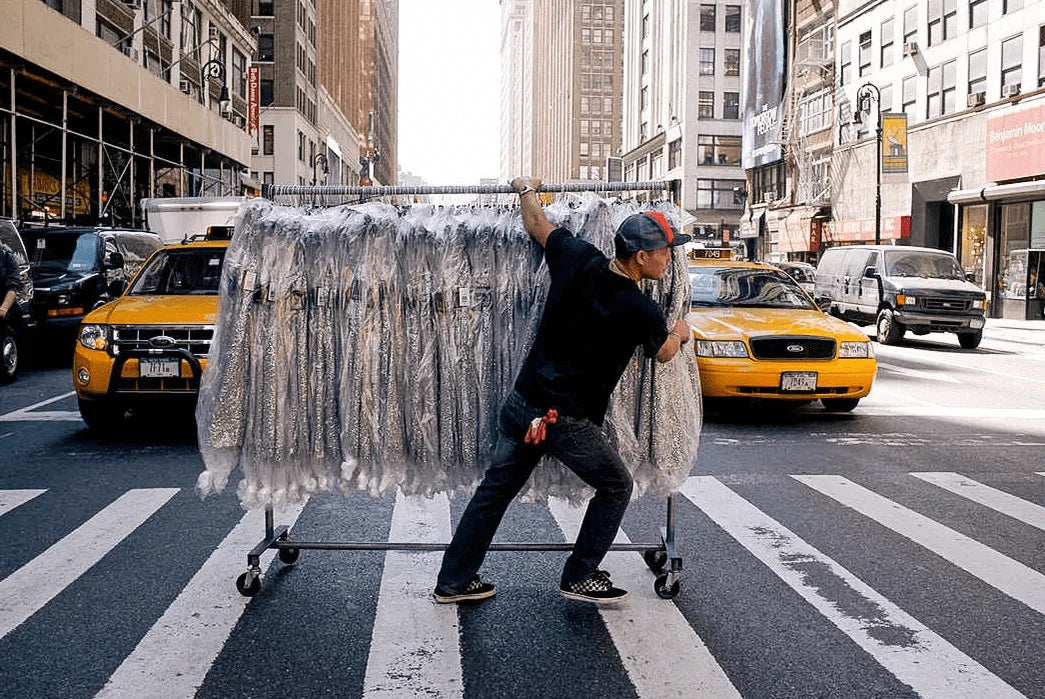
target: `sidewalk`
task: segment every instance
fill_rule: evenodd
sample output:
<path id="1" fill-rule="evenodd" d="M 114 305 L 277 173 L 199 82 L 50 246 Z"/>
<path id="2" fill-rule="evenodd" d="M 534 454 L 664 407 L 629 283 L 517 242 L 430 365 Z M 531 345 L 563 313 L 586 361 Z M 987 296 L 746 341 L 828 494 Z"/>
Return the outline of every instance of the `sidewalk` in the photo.
<path id="1" fill-rule="evenodd" d="M 1041 346 L 1045 346 L 1045 320 L 1016 320 L 987 318 L 984 330 L 985 337 L 992 337 L 1017 342 Z"/>

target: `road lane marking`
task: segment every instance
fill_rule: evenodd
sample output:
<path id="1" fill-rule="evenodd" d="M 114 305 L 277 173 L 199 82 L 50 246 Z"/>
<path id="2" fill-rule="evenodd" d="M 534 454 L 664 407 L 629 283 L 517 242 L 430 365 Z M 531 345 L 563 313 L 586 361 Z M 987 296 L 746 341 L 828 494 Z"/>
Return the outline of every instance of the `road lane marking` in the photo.
<path id="1" fill-rule="evenodd" d="M 952 472 L 917 472 L 910 474 L 915 477 L 980 504 L 1039 529 L 1045 530 L 1045 508 L 1036 504 Z"/>
<path id="2" fill-rule="evenodd" d="M 976 418 L 1012 420 L 1045 420 L 1045 409 L 988 408 L 974 407 L 940 406 L 869 406 L 865 407 L 861 406 L 853 412 L 857 415 L 862 415 L 886 417 L 964 418 Z"/>
<path id="3" fill-rule="evenodd" d="M 1017 697 L 1021 694 L 840 565 L 711 476 L 688 477 L 679 491 L 819 612 L 901 681 L 911 686 L 919 696 L 940 698 L 997 696 Z"/>
<path id="4" fill-rule="evenodd" d="M 982 580 L 1041 614 L 1045 614 L 1045 576 L 1026 566 L 952 529 L 877 494 L 843 477 L 832 475 L 791 475 L 794 479 L 854 510 L 911 540 Z"/>
<path id="5" fill-rule="evenodd" d="M 76 411 L 45 411 L 33 413 L 36 409 L 76 395 L 74 390 L 8 413 L 0 415 L 0 422 L 31 421 L 64 421 L 81 420 L 80 414 Z"/>
<path id="6" fill-rule="evenodd" d="M 912 402 L 927 406 L 941 407 L 941 404 L 926 400 L 910 395 L 909 391 L 892 390 L 887 388 L 883 388 L 879 382 L 876 382 L 872 390 L 875 397 L 884 392 L 885 393 L 901 397 L 902 401 Z M 867 399 L 864 399 L 863 404 L 867 408 Z"/>
<path id="7" fill-rule="evenodd" d="M 1015 375 L 1004 372 L 997 371 L 960 363 L 948 361 L 934 355 L 932 362 L 964 369 L 972 370 L 1018 380 L 1022 383 L 1032 382 L 1033 383 L 1045 384 L 1045 379 L 1037 379 L 1029 377 L 1025 375 Z"/>
<path id="8" fill-rule="evenodd" d="M 460 631 L 457 604 L 435 604 L 432 592 L 442 558 L 443 551 L 387 551 L 385 560 L 363 688 L 363 696 L 369 699 L 380 697 L 392 699 L 408 696 L 463 697 L 463 673 L 460 649 Z M 405 496 L 401 491 L 397 493 L 388 540 L 434 543 L 450 541 L 451 521 L 449 499 L 445 493 L 429 499 L 423 496 Z"/>
<path id="9" fill-rule="evenodd" d="M 741 696 L 706 646 L 674 603 L 658 598 L 653 590 L 653 578 L 640 554 L 632 552 L 610 552 L 605 559 L 605 567 L 611 571 L 614 582 L 629 591 L 629 599 L 618 609 L 599 610 L 639 697 L 737 697 Z M 550 498 L 549 508 L 567 539 L 575 541 L 585 509 L 572 507 L 562 499 Z M 623 531 L 618 531 L 616 543 L 631 543 Z"/>
<path id="10" fill-rule="evenodd" d="M 130 489 L 72 532 L 0 582 L 0 638 L 5 636 L 35 613 L 93 566 L 143 523 L 178 492 L 178 488 Z"/>
<path id="11" fill-rule="evenodd" d="M 234 583 L 235 579 L 246 570 L 245 553 L 255 547 L 264 532 L 264 509 L 248 511 L 208 558 L 167 609 L 115 671 L 97 697 L 191 697 L 195 695 L 250 599 L 239 594 Z M 305 505 L 298 504 L 275 510 L 278 523 L 293 526 Z M 276 554 L 273 548 L 260 556 L 263 575 Z"/>
<path id="12" fill-rule="evenodd" d="M 27 502 L 45 492 L 47 490 L 38 490 L 26 489 L 24 490 L 6 490 L 0 491 L 0 516 L 13 509 Z"/>
<path id="13" fill-rule="evenodd" d="M 924 371 L 906 368 L 879 362 L 878 365 L 879 370 L 884 370 L 889 372 L 920 379 L 939 381 L 954 383 L 961 383 L 961 381 L 948 375 L 937 372 Z"/>

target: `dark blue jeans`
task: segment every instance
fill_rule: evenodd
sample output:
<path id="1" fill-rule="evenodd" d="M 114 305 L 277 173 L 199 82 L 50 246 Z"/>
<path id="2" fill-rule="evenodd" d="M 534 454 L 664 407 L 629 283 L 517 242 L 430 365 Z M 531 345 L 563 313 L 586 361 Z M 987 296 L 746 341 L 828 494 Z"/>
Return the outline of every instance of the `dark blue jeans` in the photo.
<path id="1" fill-rule="evenodd" d="M 548 426 L 546 440 L 539 446 L 528 445 L 523 442 L 528 425 L 533 418 L 543 414 L 543 410 L 527 405 L 519 394 L 513 391 L 506 400 L 499 417 L 499 434 L 492 463 L 466 508 L 444 557 L 436 585 L 444 592 L 459 592 L 478 572 L 505 511 L 524 485 L 545 452 L 554 456 L 597 492 L 589 503 L 573 549 L 565 564 L 561 579 L 564 583 L 583 579 L 595 571 L 613 541 L 630 500 L 633 484 L 631 475 L 598 426 L 590 421 L 560 415 L 556 424 Z"/>

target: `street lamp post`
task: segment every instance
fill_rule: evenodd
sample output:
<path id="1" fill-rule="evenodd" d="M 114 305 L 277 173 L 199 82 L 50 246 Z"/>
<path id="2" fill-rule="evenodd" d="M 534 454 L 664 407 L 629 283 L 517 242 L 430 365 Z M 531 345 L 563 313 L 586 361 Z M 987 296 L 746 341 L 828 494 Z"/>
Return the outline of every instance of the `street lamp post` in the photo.
<path id="1" fill-rule="evenodd" d="M 225 66 L 219 59 L 210 59 L 201 66 L 201 74 L 205 80 L 218 80 L 221 84 L 221 90 L 219 96 L 219 111 L 223 116 L 227 116 L 231 110 L 231 101 L 226 82 Z"/>
<path id="2" fill-rule="evenodd" d="M 327 184 L 326 180 L 329 170 L 327 156 L 321 152 L 315 154 L 313 161 L 313 172 L 312 185 L 316 185 L 318 178 L 318 172 L 322 172 L 324 179 L 323 185 Z"/>
<path id="3" fill-rule="evenodd" d="M 877 86 L 871 83 L 865 83 L 857 90 L 857 108 L 854 112 L 854 123 L 861 124 L 861 113 L 866 112 L 870 113 L 872 99 L 877 108 L 876 137 L 876 185 L 875 208 L 875 245 L 881 244 L 881 220 L 882 150 L 882 110 L 880 90 Z"/>

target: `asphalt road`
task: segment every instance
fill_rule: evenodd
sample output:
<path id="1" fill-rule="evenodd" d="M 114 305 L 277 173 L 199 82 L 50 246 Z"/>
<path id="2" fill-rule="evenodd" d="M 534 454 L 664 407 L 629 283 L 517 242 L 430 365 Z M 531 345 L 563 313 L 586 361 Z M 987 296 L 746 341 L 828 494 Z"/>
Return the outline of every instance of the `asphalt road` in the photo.
<path id="1" fill-rule="evenodd" d="M 1045 349 L 1039 335 L 991 330 L 979 350 L 966 353 L 947 337 L 914 338 L 900 347 L 878 347 L 880 369 L 875 389 L 851 415 L 826 414 L 815 404 L 793 410 L 764 406 L 706 417 L 699 461 L 678 497 L 676 534 L 684 566 L 679 596 L 665 601 L 653 594 L 653 576 L 637 553 L 611 553 L 604 565 L 633 596 L 623 608 L 603 611 L 561 599 L 556 586 L 564 552 L 492 552 L 483 573 L 499 586 L 496 598 L 460 609 L 434 605 L 429 598 L 439 553 L 305 550 L 294 566 L 263 556 L 263 590 L 248 601 L 232 584 L 264 530 L 260 512 L 242 512 L 232 491 L 203 501 L 192 490 L 201 467 L 191 418 L 169 414 L 140 420 L 120 439 L 98 440 L 78 420 L 67 366 L 34 369 L 0 392 L 0 682 L 4 697 L 292 697 L 337 696 L 600 697 L 731 696 L 760 697 L 1045 696 L 1045 417 Z M 445 540 L 465 503 L 458 499 L 375 499 L 362 495 L 319 497 L 275 517 L 301 539 L 369 541 Z M 569 540 L 581 514 L 559 502 L 511 507 L 498 538 L 509 542 Z M 656 541 L 666 508 L 663 499 L 645 497 L 630 507 L 621 534 L 634 542 Z"/>

